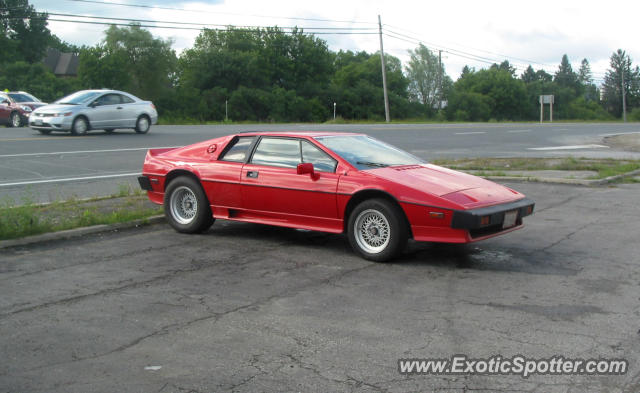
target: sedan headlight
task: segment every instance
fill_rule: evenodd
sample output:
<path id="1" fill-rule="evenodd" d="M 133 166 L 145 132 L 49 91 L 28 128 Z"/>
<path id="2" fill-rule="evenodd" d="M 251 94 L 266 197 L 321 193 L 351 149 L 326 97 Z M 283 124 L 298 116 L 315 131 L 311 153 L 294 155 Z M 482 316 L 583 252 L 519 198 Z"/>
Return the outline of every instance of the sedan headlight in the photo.
<path id="1" fill-rule="evenodd" d="M 21 106 L 21 109 L 26 112 L 32 112 L 32 108 L 28 106 L 24 105 L 26 106 Z"/>

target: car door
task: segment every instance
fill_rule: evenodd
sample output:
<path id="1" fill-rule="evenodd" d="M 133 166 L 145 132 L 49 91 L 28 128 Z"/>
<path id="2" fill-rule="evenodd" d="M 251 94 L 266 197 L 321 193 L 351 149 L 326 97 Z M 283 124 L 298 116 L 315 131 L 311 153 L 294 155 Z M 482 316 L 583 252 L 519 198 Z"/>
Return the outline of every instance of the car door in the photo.
<path id="1" fill-rule="evenodd" d="M 266 219 L 269 223 L 334 231 L 340 225 L 337 213 L 336 193 L 338 176 L 335 172 L 337 162 L 307 140 L 299 138 L 263 136 L 258 142 L 250 161 L 243 166 L 241 178 L 242 188 L 242 208 Z M 297 165 L 305 160 L 303 153 L 314 162 L 314 174 L 298 174 Z"/>
<path id="2" fill-rule="evenodd" d="M 135 127 L 136 122 L 138 113 L 140 110 L 140 103 L 125 95 L 119 94 L 118 95 L 121 101 L 119 113 L 120 119 L 117 125 L 119 127 L 126 128 Z"/>
<path id="3" fill-rule="evenodd" d="M 11 111 L 9 98 L 3 95 L 0 95 L 0 124 L 4 124 L 9 123 L 10 119 L 9 119 Z"/>
<path id="4" fill-rule="evenodd" d="M 120 98 L 119 94 L 109 93 L 101 96 L 94 100 L 88 109 L 88 115 L 92 128 L 111 128 L 116 126 L 121 123 L 122 115 L 121 109 L 122 110 Z"/>

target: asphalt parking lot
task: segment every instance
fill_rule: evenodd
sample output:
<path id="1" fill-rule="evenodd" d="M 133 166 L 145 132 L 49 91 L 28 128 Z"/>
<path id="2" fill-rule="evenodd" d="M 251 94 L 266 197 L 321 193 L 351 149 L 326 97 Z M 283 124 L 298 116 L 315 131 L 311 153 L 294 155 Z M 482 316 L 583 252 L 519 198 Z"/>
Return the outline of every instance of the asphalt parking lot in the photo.
<path id="1" fill-rule="evenodd" d="M 0 250 L 0 392 L 256 392 L 373 392 L 455 391 L 640 392 L 640 278 L 638 230 L 640 183 L 597 188 L 521 183 L 507 184 L 537 201 L 536 213 L 527 219 L 524 230 L 466 247 L 411 243 L 403 258 L 388 264 L 371 263 L 355 256 L 342 236 L 219 221 L 205 234 L 194 236 L 176 234 L 166 223 L 61 242 Z M 629 360 L 629 372 L 615 376 L 503 376 L 401 375 L 398 371 L 398 358 L 448 358 L 457 353 L 476 358 L 498 354 L 506 357 L 521 354 L 530 358 L 548 358 L 555 355 L 577 358 L 623 358 Z"/>

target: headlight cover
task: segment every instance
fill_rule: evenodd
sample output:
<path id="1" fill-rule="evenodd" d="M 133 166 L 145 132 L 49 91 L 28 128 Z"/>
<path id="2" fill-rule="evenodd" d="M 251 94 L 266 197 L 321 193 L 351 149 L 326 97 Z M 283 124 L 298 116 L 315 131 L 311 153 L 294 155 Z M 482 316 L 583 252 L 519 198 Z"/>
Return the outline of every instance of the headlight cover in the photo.
<path id="1" fill-rule="evenodd" d="M 28 106 L 25 105 L 20 107 L 23 111 L 28 112 L 32 112 L 32 108 Z"/>

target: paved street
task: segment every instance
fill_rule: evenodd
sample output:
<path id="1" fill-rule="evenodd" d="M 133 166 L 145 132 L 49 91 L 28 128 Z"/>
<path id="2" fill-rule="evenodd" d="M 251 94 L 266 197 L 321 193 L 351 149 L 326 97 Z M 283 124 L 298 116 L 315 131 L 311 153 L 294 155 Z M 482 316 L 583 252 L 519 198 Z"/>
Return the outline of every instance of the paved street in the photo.
<path id="1" fill-rule="evenodd" d="M 412 243 L 402 258 L 390 264 L 371 263 L 355 256 L 342 236 L 219 221 L 205 235 L 179 235 L 164 224 L 91 236 L 75 240 L 2 250 L 0 262 L 0 392 L 245 392 L 268 391 L 293 392 L 537 391 L 550 392 L 638 392 L 640 388 L 640 277 L 638 232 L 640 184 L 593 188 L 523 183 L 510 185 L 537 201 L 536 214 L 527 218 L 524 230 L 467 247 Z M 399 375 L 397 358 L 445 358 L 461 353 L 475 358 L 494 355 L 548 358 L 554 355 L 581 358 L 628 358 L 630 371 L 622 376 L 464 376 Z M 112 141 L 128 138 L 132 148 L 144 137 L 122 134 Z M 170 144 L 161 128 L 157 134 L 160 144 Z M 108 140 L 104 135 L 91 140 Z"/>
<path id="2" fill-rule="evenodd" d="M 147 148 L 180 146 L 245 130 L 317 130 L 363 132 L 398 146 L 428 160 L 438 158 L 525 156 L 554 156 L 625 157 L 640 158 L 640 154 L 618 151 L 602 145 L 602 135 L 640 132 L 640 123 L 614 124 L 562 123 L 547 124 L 525 123 L 485 124 L 430 124 L 318 125 L 310 124 L 288 125 L 190 126 L 154 126 L 147 135 L 137 135 L 131 130 L 121 130 L 112 136 L 99 131 L 80 137 L 73 137 L 66 134 L 53 134 L 44 136 L 28 128 L 0 128 L 0 196 L 18 201 L 26 195 L 37 201 L 43 202 L 75 196 L 80 197 L 100 196 L 116 193 L 124 186 L 137 187 L 135 176 L 141 169 Z"/>

